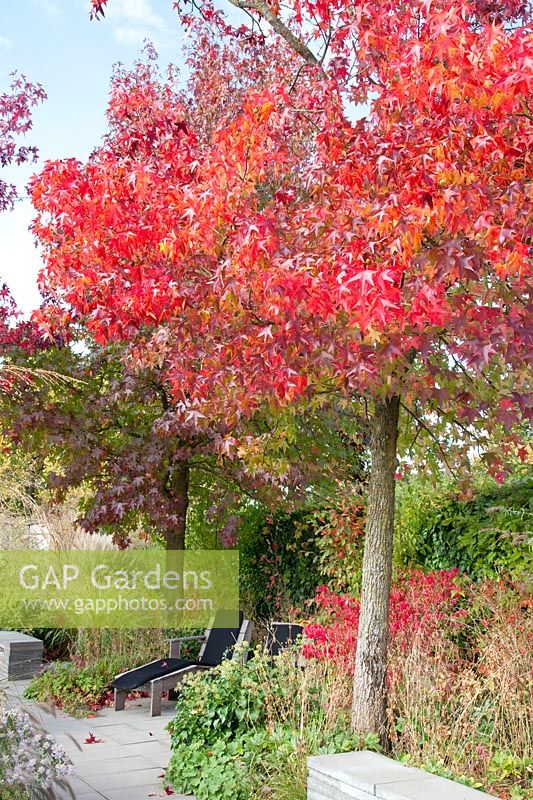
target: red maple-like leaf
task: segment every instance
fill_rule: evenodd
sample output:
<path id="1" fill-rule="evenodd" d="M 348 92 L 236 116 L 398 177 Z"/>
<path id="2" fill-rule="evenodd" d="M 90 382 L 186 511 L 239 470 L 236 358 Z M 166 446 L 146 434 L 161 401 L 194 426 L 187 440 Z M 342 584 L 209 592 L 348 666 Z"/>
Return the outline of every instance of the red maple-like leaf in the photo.
<path id="1" fill-rule="evenodd" d="M 89 735 L 84 741 L 85 744 L 89 744 L 102 743 L 103 741 L 102 739 L 98 739 L 94 734 L 94 733 L 90 732 Z"/>
<path id="2" fill-rule="evenodd" d="M 91 16 L 96 18 L 100 17 L 104 17 L 104 11 L 108 0 L 91 0 Z"/>

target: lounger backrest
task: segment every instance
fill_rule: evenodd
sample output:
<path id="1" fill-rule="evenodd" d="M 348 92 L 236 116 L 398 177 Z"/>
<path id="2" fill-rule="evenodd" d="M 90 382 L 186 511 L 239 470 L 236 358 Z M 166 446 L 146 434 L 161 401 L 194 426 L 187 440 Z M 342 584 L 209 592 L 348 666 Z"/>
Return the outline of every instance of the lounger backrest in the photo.
<path id="1" fill-rule="evenodd" d="M 237 642 L 239 637 L 244 620 L 243 612 L 239 612 L 239 627 L 223 627 L 225 619 L 230 612 L 220 610 L 216 615 L 213 623 L 208 631 L 206 640 L 200 652 L 199 659 L 200 663 L 208 665 L 217 665 L 226 657 L 231 655 L 231 651 Z"/>
<path id="2" fill-rule="evenodd" d="M 269 654 L 273 657 L 279 654 L 285 648 L 294 643 L 298 636 L 302 634 L 303 630 L 303 626 L 292 623 L 285 623 L 273 622 L 267 637 L 267 647 Z"/>

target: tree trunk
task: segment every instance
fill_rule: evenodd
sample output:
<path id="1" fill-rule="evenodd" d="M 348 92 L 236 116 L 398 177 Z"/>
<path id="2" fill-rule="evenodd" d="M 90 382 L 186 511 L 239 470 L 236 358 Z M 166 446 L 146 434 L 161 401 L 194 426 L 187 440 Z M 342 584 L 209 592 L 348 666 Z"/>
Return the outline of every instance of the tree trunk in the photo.
<path id="1" fill-rule="evenodd" d="M 377 733 L 383 742 L 386 737 L 386 679 L 390 588 L 391 584 L 394 523 L 395 479 L 400 398 L 395 396 L 383 401 L 376 401 L 371 431 L 371 467 L 363 565 L 360 616 L 357 647 L 352 716 L 352 727 L 361 734 Z"/>
<path id="2" fill-rule="evenodd" d="M 173 465 L 170 489 L 170 493 L 175 503 L 176 514 L 178 521 L 174 529 L 165 531 L 166 550 L 185 550 L 186 522 L 187 512 L 189 501 L 189 473 L 190 469 L 188 461 L 181 461 Z"/>

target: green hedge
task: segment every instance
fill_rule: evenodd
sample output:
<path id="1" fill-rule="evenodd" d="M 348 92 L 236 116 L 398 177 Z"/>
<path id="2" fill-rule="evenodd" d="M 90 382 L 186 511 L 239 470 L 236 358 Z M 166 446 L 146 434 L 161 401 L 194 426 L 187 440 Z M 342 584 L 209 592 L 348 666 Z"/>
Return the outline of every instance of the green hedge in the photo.
<path id="1" fill-rule="evenodd" d="M 436 489 L 428 487 L 416 479 L 399 490 L 399 502 L 396 533 L 396 562 L 399 567 L 416 566 L 428 569 L 449 569 L 455 567 L 477 579 L 494 576 L 503 571 L 519 574 L 527 573 L 531 569 L 533 533 L 533 477 L 511 479 L 501 486 L 487 479 L 476 482 L 471 500 L 466 501 L 459 498 L 456 489 L 449 485 Z"/>
<path id="2" fill-rule="evenodd" d="M 271 515 L 256 509 L 241 524 L 239 537 L 241 593 L 255 619 L 268 619 L 290 607 L 301 607 L 306 601 L 314 596 L 317 585 L 322 581 L 318 566 L 317 525 L 315 510 L 303 510 L 291 514 L 281 511 Z"/>

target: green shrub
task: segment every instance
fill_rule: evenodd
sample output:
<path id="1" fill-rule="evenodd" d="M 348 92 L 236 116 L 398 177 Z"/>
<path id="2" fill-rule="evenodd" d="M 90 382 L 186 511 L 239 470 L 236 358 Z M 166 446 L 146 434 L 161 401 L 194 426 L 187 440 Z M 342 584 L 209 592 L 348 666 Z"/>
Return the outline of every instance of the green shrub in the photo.
<path id="1" fill-rule="evenodd" d="M 176 716 L 170 725 L 172 748 L 172 755 L 166 777 L 178 791 L 194 793 L 198 800 L 219 797 L 237 800 L 244 800 L 249 797 L 250 778 L 243 756 L 248 750 L 247 741 L 254 726 L 261 728 L 265 721 L 264 704 L 264 693 L 258 680 L 256 670 L 257 662 L 248 669 L 231 660 L 226 660 L 218 667 L 204 674 L 199 674 L 182 686 Z"/>
<path id="2" fill-rule="evenodd" d="M 241 527 L 239 537 L 241 592 L 251 610 L 254 619 L 282 618 L 295 609 L 301 609 L 314 597 L 317 586 L 324 583 L 336 590 L 355 591 L 359 588 L 363 548 L 364 506 L 361 495 L 338 498 L 322 508 L 310 508 L 291 513 L 280 511 L 273 515 L 262 514 L 255 508 Z"/>
<path id="3" fill-rule="evenodd" d="M 415 566 L 427 569 L 449 569 L 455 567 L 476 579 L 495 576 L 504 570 L 516 575 L 527 573 L 531 566 L 531 547 L 533 540 L 533 478 L 513 479 L 501 486 L 488 479 L 476 481 L 472 500 L 461 500 L 450 484 L 434 489 L 415 479 L 400 489 L 397 523 L 396 561 L 399 567 Z"/>
<path id="4" fill-rule="evenodd" d="M 319 554 L 317 560 L 321 581 L 334 591 L 357 595 L 360 589 L 364 544 L 365 504 L 361 495 L 350 495 L 338 498 L 335 504 L 323 512 L 316 512 L 315 517 L 317 526 L 316 541 Z"/>
<path id="5" fill-rule="evenodd" d="M 195 795 L 198 800 L 261 800 L 268 786 L 269 796 L 280 800 L 306 800 L 306 759 L 311 754 L 340 752 L 356 748 L 362 744 L 354 739 L 349 730 L 349 693 L 344 679 L 327 664 L 309 663 L 304 671 L 294 666 L 292 653 L 286 651 L 273 665 L 259 653 L 245 666 L 234 661 L 227 661 L 210 671 L 192 676 L 181 685 L 176 717 L 170 724 L 172 754 L 166 778 L 176 791 Z M 372 737 L 363 744 L 367 747 L 377 747 L 376 739 Z"/>

